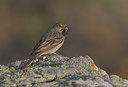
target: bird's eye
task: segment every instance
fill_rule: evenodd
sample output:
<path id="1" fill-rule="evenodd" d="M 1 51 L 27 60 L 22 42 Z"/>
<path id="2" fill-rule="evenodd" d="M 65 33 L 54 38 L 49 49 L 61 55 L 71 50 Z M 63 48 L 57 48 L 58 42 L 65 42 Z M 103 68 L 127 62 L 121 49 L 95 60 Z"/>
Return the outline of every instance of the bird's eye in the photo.
<path id="1" fill-rule="evenodd" d="M 59 27 L 62 27 L 60 24 Z"/>

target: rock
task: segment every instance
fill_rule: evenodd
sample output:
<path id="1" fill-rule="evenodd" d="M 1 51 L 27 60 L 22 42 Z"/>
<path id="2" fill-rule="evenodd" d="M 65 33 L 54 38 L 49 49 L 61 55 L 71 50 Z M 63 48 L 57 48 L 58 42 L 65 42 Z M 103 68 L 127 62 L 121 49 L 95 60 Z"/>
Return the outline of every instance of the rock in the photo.
<path id="1" fill-rule="evenodd" d="M 0 87 L 41 87 L 128 87 L 128 80 L 123 79 L 116 75 L 109 75 L 103 70 L 97 67 L 94 63 L 92 59 L 88 56 L 82 57 L 83 56 L 70 58 L 69 57 L 53 56 L 46 56 L 46 58 L 42 60 L 43 59 L 37 59 L 39 60 L 33 63 L 28 67 L 26 69 L 22 70 L 19 68 L 26 60 L 13 62 L 9 64 L 5 65 L 0 65 Z"/>

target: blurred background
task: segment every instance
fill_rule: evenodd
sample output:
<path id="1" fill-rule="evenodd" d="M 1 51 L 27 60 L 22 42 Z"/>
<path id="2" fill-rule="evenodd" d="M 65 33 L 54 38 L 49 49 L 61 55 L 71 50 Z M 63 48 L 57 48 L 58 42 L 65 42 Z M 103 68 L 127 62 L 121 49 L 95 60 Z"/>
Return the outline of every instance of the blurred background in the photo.
<path id="1" fill-rule="evenodd" d="M 107 73 L 112 74 L 116 74 L 124 78 L 128 78 L 128 42 L 128 4 L 127 6 L 128 0 L 66 0 L 30 0 L 1 0 L 0 3 L 0 65 L 9 63 L 13 61 L 27 59 L 29 58 L 29 55 L 33 49 L 33 48 L 43 34 L 56 23 L 58 22 L 62 22 L 67 23 L 71 30 L 68 35 L 64 44 L 57 52 L 57 53 L 62 55 L 71 57 L 78 56 L 84 56 L 89 55 L 95 62 L 97 66 L 107 71 Z"/>

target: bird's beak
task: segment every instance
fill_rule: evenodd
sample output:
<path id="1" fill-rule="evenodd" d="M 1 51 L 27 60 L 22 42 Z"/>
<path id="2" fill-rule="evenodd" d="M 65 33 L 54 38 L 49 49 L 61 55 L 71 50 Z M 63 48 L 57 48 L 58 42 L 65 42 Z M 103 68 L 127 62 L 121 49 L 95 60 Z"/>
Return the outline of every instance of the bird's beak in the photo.
<path id="1" fill-rule="evenodd" d="M 64 30 L 70 31 L 68 30 L 70 30 L 67 26 L 63 28 L 65 29 Z"/>
<path id="2" fill-rule="evenodd" d="M 63 36 L 64 36 L 68 34 L 69 28 L 67 26 L 63 28 L 65 30 L 62 32 Z"/>

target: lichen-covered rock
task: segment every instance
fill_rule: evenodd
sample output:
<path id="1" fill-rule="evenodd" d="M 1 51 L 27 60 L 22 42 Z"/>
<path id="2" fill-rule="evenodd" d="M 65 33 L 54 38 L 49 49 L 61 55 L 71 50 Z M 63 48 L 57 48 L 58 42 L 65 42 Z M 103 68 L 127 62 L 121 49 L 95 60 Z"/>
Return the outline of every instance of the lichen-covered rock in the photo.
<path id="1" fill-rule="evenodd" d="M 44 59 L 37 59 L 39 60 L 35 62 L 25 69 L 23 70 L 20 69 L 20 66 L 26 61 L 18 61 L 5 65 L 0 65 L 0 87 L 128 87 L 128 80 L 125 80 L 115 75 L 109 75 L 103 70 L 97 67 L 94 63 L 92 59 L 88 56 L 82 57 L 83 56 L 70 58 L 69 57 L 53 56 L 46 56 L 46 58 Z"/>

